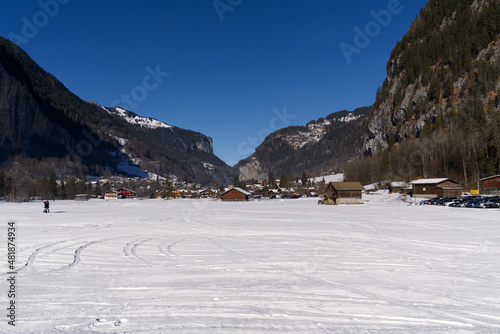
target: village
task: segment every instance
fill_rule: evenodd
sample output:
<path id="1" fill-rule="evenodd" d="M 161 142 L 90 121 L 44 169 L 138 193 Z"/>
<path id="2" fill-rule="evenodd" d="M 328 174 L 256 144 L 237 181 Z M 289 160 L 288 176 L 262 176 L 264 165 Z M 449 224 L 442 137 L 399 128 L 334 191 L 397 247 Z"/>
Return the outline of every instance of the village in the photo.
<path id="1" fill-rule="evenodd" d="M 165 179 L 154 184 L 159 188 L 152 193 L 148 198 L 169 200 L 182 199 L 219 199 L 226 202 L 258 200 L 311 198 L 318 197 L 318 204 L 333 205 L 350 205 L 363 204 L 363 194 L 368 194 L 379 191 L 400 194 L 404 201 L 415 204 L 441 204 L 449 206 L 459 206 L 460 202 L 473 205 L 469 207 L 486 207 L 474 202 L 493 202 L 492 207 L 500 207 L 500 174 L 479 180 L 477 189 L 466 189 L 459 183 L 448 178 L 421 178 L 408 182 L 394 182 L 388 181 L 363 186 L 360 182 L 343 182 L 343 174 L 339 173 L 313 179 L 301 180 L 297 179 L 293 182 L 289 182 L 288 187 L 281 187 L 282 182 L 276 180 L 271 184 L 266 180 L 259 183 L 254 182 L 250 183 L 242 182 L 217 189 L 207 188 L 197 184 L 192 184 Z M 107 200 L 126 199 L 135 199 L 140 198 L 136 191 L 124 186 L 104 192 L 99 198 Z M 95 186 L 105 187 L 101 181 L 95 181 Z M 76 195 L 81 199 L 87 199 L 87 195 Z"/>

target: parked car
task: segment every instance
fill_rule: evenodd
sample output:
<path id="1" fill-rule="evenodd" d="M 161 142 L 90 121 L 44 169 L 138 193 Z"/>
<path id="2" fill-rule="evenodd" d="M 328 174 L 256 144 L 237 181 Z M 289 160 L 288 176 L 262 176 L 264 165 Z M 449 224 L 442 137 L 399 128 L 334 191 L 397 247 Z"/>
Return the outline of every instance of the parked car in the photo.
<path id="1" fill-rule="evenodd" d="M 479 200 L 470 200 L 466 202 L 468 203 L 463 207 L 472 208 L 473 208 L 478 204 Z"/>
<path id="2" fill-rule="evenodd" d="M 467 207 L 472 208 L 479 208 L 481 203 L 485 200 L 483 198 L 479 198 L 468 202 Z"/>
<path id="3" fill-rule="evenodd" d="M 443 198 L 437 201 L 437 204 L 443 206 L 445 206 L 445 204 L 450 202 L 456 199 L 456 197 L 447 197 Z"/>
<path id="4" fill-rule="evenodd" d="M 426 204 L 431 205 L 437 205 L 437 203 L 441 198 L 439 197 L 437 197 L 432 199 Z"/>
<path id="5" fill-rule="evenodd" d="M 453 206 L 451 207 L 456 206 L 453 204 L 457 204 L 462 202 L 460 201 L 462 200 L 454 198 L 456 199 L 447 200 L 449 201 L 443 203 L 444 206 L 449 206 L 447 207 Z"/>
<path id="6" fill-rule="evenodd" d="M 495 198 L 488 198 L 488 200 L 479 204 L 479 207 L 484 208 L 500 208 L 500 198 L 493 197 Z"/>
<path id="7" fill-rule="evenodd" d="M 486 197 L 481 198 L 475 207 L 478 208 L 484 208 L 485 203 L 489 202 L 491 198 L 492 197 L 488 197 L 484 196 Z"/>
<path id="8" fill-rule="evenodd" d="M 463 203 L 463 199 L 459 199 L 454 202 L 448 205 L 451 207 L 459 207 L 459 205 Z"/>

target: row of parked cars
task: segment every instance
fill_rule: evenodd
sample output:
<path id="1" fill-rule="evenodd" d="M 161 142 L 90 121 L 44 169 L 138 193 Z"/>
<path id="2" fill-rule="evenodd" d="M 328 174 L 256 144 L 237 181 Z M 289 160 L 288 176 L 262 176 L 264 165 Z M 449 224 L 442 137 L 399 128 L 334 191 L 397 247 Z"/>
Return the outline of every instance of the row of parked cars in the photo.
<path id="1" fill-rule="evenodd" d="M 461 198 L 455 198 L 451 197 L 441 198 L 439 197 L 428 200 L 424 200 L 417 203 L 417 205 L 437 205 L 453 207 L 483 208 L 500 208 L 500 196 L 480 196 L 468 196 Z"/>

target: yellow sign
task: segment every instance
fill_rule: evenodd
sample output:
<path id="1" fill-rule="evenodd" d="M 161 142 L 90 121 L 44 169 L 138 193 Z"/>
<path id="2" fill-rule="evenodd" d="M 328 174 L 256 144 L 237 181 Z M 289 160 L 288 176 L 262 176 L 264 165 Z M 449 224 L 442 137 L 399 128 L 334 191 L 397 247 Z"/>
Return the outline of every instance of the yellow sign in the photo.
<path id="1" fill-rule="evenodd" d="M 471 195 L 479 195 L 480 193 L 480 191 L 478 190 L 472 190 L 470 191 Z"/>

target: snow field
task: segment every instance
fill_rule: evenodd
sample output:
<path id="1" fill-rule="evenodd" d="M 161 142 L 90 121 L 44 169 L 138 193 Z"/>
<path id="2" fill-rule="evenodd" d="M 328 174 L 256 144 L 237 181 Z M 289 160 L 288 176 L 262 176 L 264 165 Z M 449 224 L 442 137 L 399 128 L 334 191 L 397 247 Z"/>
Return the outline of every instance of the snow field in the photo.
<path id="1" fill-rule="evenodd" d="M 363 206 L 321 206 L 313 199 L 259 201 L 242 203 L 226 203 L 209 200 L 121 200 L 115 201 L 93 200 L 86 202 L 60 201 L 51 202 L 51 214 L 42 214 L 42 203 L 0 204 L 0 215 L 5 222 L 0 234 L 6 243 L 7 222 L 14 219 L 18 230 L 17 327 L 8 326 L 6 316 L 0 323 L 0 333 L 354 333 L 500 333 L 500 243 L 499 211 L 406 205 L 395 196 L 379 193 L 365 196 Z M 5 250 L 0 252 L 0 257 L 7 267 Z M 2 274 L 4 283 L 7 269 Z"/>

